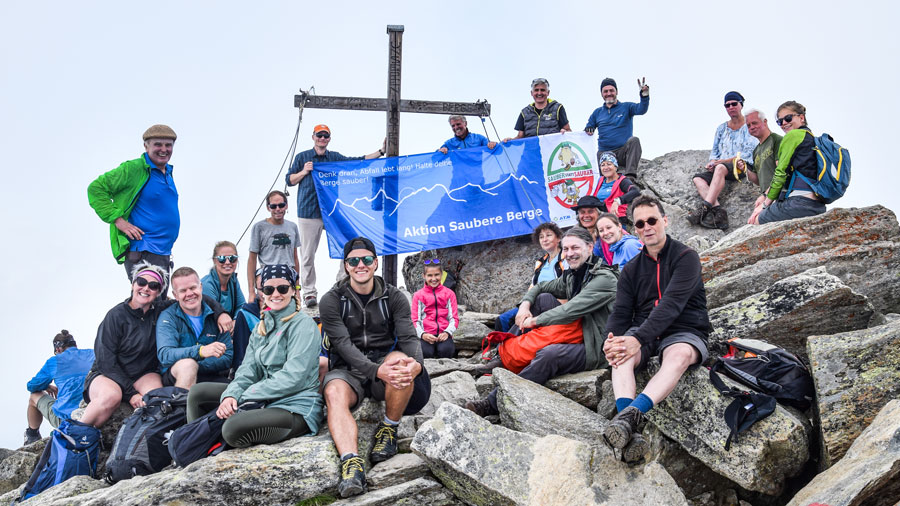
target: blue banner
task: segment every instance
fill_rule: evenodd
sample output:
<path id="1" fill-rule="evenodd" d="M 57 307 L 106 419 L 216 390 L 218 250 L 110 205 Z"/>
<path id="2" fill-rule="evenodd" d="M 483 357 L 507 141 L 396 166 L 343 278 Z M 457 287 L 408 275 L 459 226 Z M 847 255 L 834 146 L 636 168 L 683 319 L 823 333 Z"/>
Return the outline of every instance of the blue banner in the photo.
<path id="1" fill-rule="evenodd" d="M 330 257 L 340 259 L 345 241 L 357 236 L 365 236 L 374 242 L 379 254 L 409 253 L 528 234 L 542 222 L 555 221 L 562 226 L 574 224 L 574 214 L 570 210 L 579 196 L 596 193 L 598 177 L 593 147 L 595 141 L 583 132 L 528 138 L 498 144 L 493 150 L 478 148 L 450 151 L 447 155 L 438 152 L 372 160 L 315 164 L 313 175 L 327 235 Z"/>

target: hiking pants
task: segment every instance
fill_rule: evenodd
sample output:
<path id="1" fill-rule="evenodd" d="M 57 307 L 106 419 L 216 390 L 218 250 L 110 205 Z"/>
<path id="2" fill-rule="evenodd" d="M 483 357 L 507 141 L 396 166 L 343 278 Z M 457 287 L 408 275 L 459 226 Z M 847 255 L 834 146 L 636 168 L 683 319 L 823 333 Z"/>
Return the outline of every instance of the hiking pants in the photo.
<path id="1" fill-rule="evenodd" d="M 302 416 L 280 408 L 264 408 L 238 412 L 228 418 L 222 428 L 222 435 L 230 447 L 242 448 L 257 444 L 272 444 L 309 433 L 310 430 Z M 199 383 L 190 388 L 187 404 L 187 417 L 190 422 L 218 408 L 220 404 L 220 397 L 228 385 L 221 383 Z"/>
<path id="2" fill-rule="evenodd" d="M 543 385 L 552 378 L 562 375 L 584 371 L 586 357 L 584 343 L 576 344 L 551 344 L 538 351 L 532 362 L 521 371 L 518 375 L 523 378 L 534 382 L 538 384 Z M 488 396 L 489 401 L 493 407 L 497 407 L 496 401 L 497 389 L 495 388 Z"/>
<path id="3" fill-rule="evenodd" d="M 448 340 L 434 343 L 429 343 L 420 339 L 421 348 L 424 358 L 452 358 L 456 351 L 452 336 L 447 339 Z"/>

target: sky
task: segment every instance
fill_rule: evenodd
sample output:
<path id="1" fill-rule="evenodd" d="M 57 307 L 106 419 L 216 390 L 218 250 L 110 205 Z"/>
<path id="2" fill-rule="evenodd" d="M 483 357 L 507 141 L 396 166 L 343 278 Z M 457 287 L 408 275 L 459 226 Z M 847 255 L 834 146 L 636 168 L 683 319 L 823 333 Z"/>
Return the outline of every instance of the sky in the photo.
<path id="1" fill-rule="evenodd" d="M 106 311 L 130 295 L 124 269 L 112 260 L 107 228 L 88 205 L 85 188 L 98 175 L 142 154 L 141 133 L 153 123 L 168 123 L 178 134 L 172 161 L 180 199 L 181 231 L 173 252 L 176 266 L 188 265 L 205 274 L 211 266 L 212 246 L 221 239 L 236 241 L 253 217 L 289 152 L 299 115 L 292 98 L 300 88 L 324 95 L 385 97 L 387 86 L 387 24 L 404 24 L 402 98 L 472 102 L 486 98 L 492 105 L 492 119 L 485 122 L 491 138 L 513 136 L 517 113 L 530 102 L 529 85 L 536 76 L 549 79 L 551 97 L 565 104 L 573 130 L 582 129 L 590 113 L 603 102 L 598 87 L 604 76 L 617 79 L 620 101 L 638 101 L 637 78 L 645 77 L 651 92 L 650 112 L 634 121 L 646 159 L 683 149 L 710 149 L 716 126 L 727 119 L 722 103 L 725 92 L 736 89 L 746 97 L 745 108 L 763 109 L 774 132 L 775 107 L 789 99 L 806 105 L 809 125 L 816 134 L 827 132 L 852 153 L 853 180 L 839 207 L 860 207 L 878 203 L 900 211 L 891 152 L 896 130 L 889 122 L 898 110 L 898 5 L 890 2 L 756 2 L 738 7 L 728 2 L 427 2 L 343 2 L 339 4 L 299 2 L 163 1 L 148 3 L 99 1 L 95 2 L 7 2 L 0 26 L 0 147 L 7 160 L 3 166 L 0 291 L 5 331 L 2 336 L 0 447 L 19 447 L 25 426 L 26 383 L 52 353 L 51 339 L 62 328 L 70 330 L 81 347 L 90 347 Z M 333 133 L 330 149 L 351 156 L 377 151 L 385 135 L 385 113 L 306 109 L 301 120 L 298 151 L 311 148 L 312 126 L 327 122 Z M 402 114 L 400 129 L 400 154 L 428 153 L 452 135 L 444 115 Z M 317 258 L 320 294 L 327 290 L 339 264 L 328 259 L 324 236 Z M 471 131 L 485 133 L 477 118 L 468 118 Z M 241 258 L 247 258 L 247 237 L 238 245 Z"/>

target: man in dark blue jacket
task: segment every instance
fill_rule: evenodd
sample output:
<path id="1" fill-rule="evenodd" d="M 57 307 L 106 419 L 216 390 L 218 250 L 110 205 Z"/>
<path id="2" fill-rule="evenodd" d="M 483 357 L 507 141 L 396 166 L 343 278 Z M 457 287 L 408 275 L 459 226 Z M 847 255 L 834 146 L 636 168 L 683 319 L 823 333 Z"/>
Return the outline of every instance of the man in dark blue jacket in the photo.
<path id="1" fill-rule="evenodd" d="M 181 267 L 173 272 L 171 278 L 172 292 L 177 302 L 163 311 L 158 318 L 156 331 L 157 353 L 161 368 L 163 385 L 188 389 L 197 382 L 210 381 L 227 381 L 227 376 L 232 363 L 233 352 L 231 333 L 219 329 L 213 309 L 202 300 L 202 288 L 198 274 L 191 267 Z"/>
<path id="2" fill-rule="evenodd" d="M 614 152 L 620 167 L 624 167 L 624 173 L 631 178 L 636 177 L 636 171 L 641 158 L 642 150 L 639 138 L 633 135 L 633 116 L 645 114 L 649 108 L 649 87 L 644 80 L 638 80 L 638 85 L 640 89 L 640 103 L 620 102 L 616 99 L 618 92 L 616 82 L 611 78 L 605 78 L 601 83 L 601 94 L 604 100 L 604 105 L 596 109 L 591 115 L 585 127 L 585 132 L 593 136 L 595 129 L 598 135 L 598 167 L 600 154 L 607 151 Z"/>
<path id="3" fill-rule="evenodd" d="M 622 459 L 629 463 L 640 463 L 650 446 L 640 434 L 644 424 L 644 414 L 670 394 L 687 369 L 706 360 L 709 322 L 699 256 L 694 250 L 666 235 L 667 218 L 659 201 L 652 196 L 640 195 L 631 204 L 635 230 L 645 248 L 625 266 L 619 279 L 614 309 L 607 323 L 608 336 L 604 348 L 607 360 L 612 367 L 612 380 L 618 413 L 604 430 L 604 439 L 611 448 L 622 450 Z M 635 372 L 643 370 L 652 356 L 660 356 L 661 368 L 650 380 L 641 394 L 636 397 Z"/>
<path id="4" fill-rule="evenodd" d="M 94 361 L 94 354 L 92 349 L 78 349 L 74 338 L 67 330 L 63 330 L 53 338 L 54 356 L 49 358 L 41 369 L 27 384 L 27 388 L 31 393 L 27 410 L 28 427 L 25 432 L 25 445 L 41 439 L 39 428 L 45 417 L 52 427 L 58 427 L 60 420 L 69 417 L 74 409 L 78 408 L 83 393 L 84 381 Z"/>

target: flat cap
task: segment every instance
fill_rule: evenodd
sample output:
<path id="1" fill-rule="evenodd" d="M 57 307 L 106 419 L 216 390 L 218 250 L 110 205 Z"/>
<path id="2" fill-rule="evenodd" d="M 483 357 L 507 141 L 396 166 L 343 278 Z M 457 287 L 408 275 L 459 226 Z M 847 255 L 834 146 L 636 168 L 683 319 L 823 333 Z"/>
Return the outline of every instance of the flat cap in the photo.
<path id="1" fill-rule="evenodd" d="M 175 133 L 168 125 L 157 124 L 148 128 L 143 134 L 143 140 L 146 141 L 152 138 L 167 139 L 176 140 L 177 137 Z"/>

